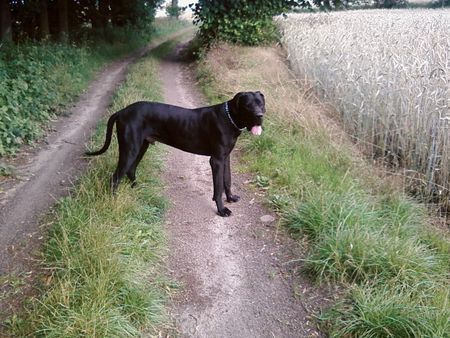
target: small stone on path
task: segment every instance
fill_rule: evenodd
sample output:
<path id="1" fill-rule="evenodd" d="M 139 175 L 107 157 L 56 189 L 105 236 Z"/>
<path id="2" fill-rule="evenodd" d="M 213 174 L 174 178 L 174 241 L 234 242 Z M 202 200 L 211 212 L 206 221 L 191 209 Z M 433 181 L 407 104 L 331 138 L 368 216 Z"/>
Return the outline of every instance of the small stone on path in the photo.
<path id="1" fill-rule="evenodd" d="M 262 223 L 271 223 L 275 220 L 275 216 L 274 218 L 273 216 L 268 214 L 268 215 L 261 216 L 260 220 L 261 220 Z"/>

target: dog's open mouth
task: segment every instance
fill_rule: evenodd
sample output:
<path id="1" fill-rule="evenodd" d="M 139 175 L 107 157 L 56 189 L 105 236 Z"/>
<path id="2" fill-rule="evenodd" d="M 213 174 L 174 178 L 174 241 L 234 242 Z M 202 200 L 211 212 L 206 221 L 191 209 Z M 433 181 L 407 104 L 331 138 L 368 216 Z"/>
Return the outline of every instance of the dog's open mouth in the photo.
<path id="1" fill-rule="evenodd" d="M 257 136 L 261 135 L 262 131 L 262 129 L 261 125 L 256 125 L 252 127 L 251 130 L 250 130 L 253 135 L 257 135 Z"/>

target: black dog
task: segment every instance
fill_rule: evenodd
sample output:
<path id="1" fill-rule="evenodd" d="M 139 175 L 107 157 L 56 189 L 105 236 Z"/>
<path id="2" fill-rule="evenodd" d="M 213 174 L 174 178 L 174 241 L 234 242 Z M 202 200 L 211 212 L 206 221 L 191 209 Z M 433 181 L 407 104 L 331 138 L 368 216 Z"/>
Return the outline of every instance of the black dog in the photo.
<path id="1" fill-rule="evenodd" d="M 111 179 L 112 189 L 114 193 L 125 173 L 135 185 L 135 170 L 150 144 L 158 141 L 185 151 L 196 154 L 210 156 L 210 164 L 212 169 L 214 192 L 213 199 L 216 203 L 219 216 L 231 216 L 231 211 L 223 205 L 222 196 L 224 190 L 228 202 L 238 202 L 239 196 L 231 194 L 230 154 L 235 145 L 238 136 L 246 129 L 256 135 L 260 135 L 265 105 L 264 94 L 258 92 L 243 92 L 236 94 L 232 100 L 216 105 L 194 109 L 189 109 L 161 103 L 149 102 L 137 102 L 113 114 L 108 120 L 106 138 L 104 145 L 99 151 L 85 153 L 91 156 L 102 154 L 108 149 L 111 141 L 113 125 L 116 123 L 119 148 L 119 159 L 117 167 Z"/>

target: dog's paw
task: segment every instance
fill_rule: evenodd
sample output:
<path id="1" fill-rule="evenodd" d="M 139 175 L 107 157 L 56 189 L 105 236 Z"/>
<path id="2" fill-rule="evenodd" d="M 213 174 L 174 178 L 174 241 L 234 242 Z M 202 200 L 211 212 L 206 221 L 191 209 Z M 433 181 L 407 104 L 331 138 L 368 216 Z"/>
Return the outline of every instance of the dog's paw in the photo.
<path id="1" fill-rule="evenodd" d="M 227 209 L 229 208 L 224 207 L 224 208 L 220 210 L 217 212 L 219 216 L 224 217 L 228 217 L 232 214 L 231 210 Z"/>
<path id="2" fill-rule="evenodd" d="M 238 202 L 240 200 L 240 196 L 236 195 L 231 195 L 229 196 L 228 196 L 226 200 L 231 203 L 232 202 Z"/>

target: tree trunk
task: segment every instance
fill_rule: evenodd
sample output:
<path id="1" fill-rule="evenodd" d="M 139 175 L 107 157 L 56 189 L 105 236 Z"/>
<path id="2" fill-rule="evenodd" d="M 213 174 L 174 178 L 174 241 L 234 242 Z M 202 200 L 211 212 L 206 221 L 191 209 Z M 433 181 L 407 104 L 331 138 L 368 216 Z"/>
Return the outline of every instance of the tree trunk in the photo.
<path id="1" fill-rule="evenodd" d="M 47 0 L 40 0 L 40 35 L 41 39 L 47 39 L 50 34 L 49 28 L 48 13 Z"/>
<path id="2" fill-rule="evenodd" d="M 330 0 L 324 0 L 323 3 L 323 7 L 328 11 L 329 11 L 333 8 L 331 8 Z"/>
<path id="3" fill-rule="evenodd" d="M 101 14 L 95 3 L 90 3 L 88 8 L 90 9 L 88 10 L 90 21 L 93 29 L 95 30 L 99 30 L 100 27 L 101 29 L 101 20 L 100 16 Z"/>
<path id="4" fill-rule="evenodd" d="M 58 7 L 59 27 L 59 32 L 60 40 L 64 42 L 68 41 L 68 4 L 67 0 L 58 0 Z"/>
<path id="5" fill-rule="evenodd" d="M 127 10 L 127 7 L 124 0 L 115 0 L 117 1 L 112 1 L 110 2 L 111 10 L 111 21 L 113 26 L 118 27 L 122 27 L 126 24 L 126 20 L 129 16 L 129 14 Z"/>
<path id="6" fill-rule="evenodd" d="M 110 19 L 110 10 L 109 5 L 110 7 L 110 1 L 108 0 L 100 0 L 99 3 L 99 9 L 101 21 L 101 26 L 104 30 L 107 27 Z"/>
<path id="7" fill-rule="evenodd" d="M 11 15 L 10 9 L 9 6 L 9 0 L 0 0 L 0 40 L 8 42 L 8 41 L 12 41 Z"/>
<path id="8" fill-rule="evenodd" d="M 179 17 L 178 4 L 178 0 L 172 0 L 171 3 L 172 8 L 174 12 L 173 12 L 175 17 L 178 19 Z"/>

